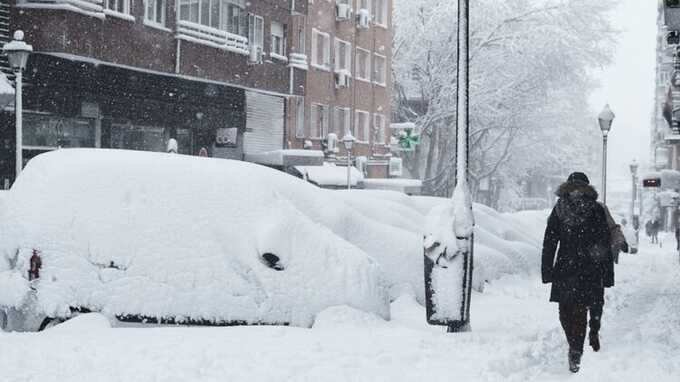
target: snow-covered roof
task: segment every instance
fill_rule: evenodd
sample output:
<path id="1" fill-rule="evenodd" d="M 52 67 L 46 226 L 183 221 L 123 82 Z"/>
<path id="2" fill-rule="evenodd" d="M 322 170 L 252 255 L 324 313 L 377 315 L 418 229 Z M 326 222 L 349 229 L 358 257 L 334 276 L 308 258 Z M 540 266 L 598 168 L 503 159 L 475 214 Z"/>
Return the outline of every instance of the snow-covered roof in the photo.
<path id="1" fill-rule="evenodd" d="M 416 179 L 394 178 L 367 178 L 362 181 L 365 189 L 386 190 L 392 190 L 406 193 L 407 194 L 419 194 L 422 187 L 422 181 Z"/>
<path id="2" fill-rule="evenodd" d="M 322 151 L 318 150 L 304 150 L 283 149 L 256 154 L 248 154 L 244 157 L 247 161 L 265 165 L 280 166 L 293 166 L 297 165 L 306 166 L 322 166 L 324 159 L 324 155 Z"/>
<path id="3" fill-rule="evenodd" d="M 322 166 L 295 166 L 295 169 L 299 171 L 307 180 L 322 187 L 339 187 L 347 185 L 347 166 L 338 166 L 333 163 L 325 162 Z M 352 165 L 350 168 L 350 182 L 352 187 L 356 187 L 363 178 L 363 176 L 359 170 Z"/>

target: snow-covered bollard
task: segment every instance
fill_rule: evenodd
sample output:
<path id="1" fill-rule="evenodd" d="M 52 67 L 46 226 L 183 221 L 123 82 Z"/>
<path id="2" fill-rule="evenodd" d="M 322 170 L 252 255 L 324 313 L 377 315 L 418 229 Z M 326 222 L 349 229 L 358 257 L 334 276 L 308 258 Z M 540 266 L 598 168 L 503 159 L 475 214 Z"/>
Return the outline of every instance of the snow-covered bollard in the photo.
<path id="1" fill-rule="evenodd" d="M 456 221 L 453 205 L 446 205 L 432 209 L 427 218 L 427 227 L 424 239 L 424 267 L 427 321 L 431 325 L 447 326 L 449 331 L 469 331 L 469 288 L 471 284 L 471 271 L 469 236 L 457 238 L 455 228 Z"/>

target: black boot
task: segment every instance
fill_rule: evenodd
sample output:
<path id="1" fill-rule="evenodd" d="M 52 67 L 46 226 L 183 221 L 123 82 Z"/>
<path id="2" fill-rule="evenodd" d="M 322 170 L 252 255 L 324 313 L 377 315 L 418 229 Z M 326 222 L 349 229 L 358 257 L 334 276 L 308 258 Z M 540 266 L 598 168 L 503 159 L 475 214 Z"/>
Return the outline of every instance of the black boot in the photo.
<path id="1" fill-rule="evenodd" d="M 592 348 L 594 352 L 598 352 L 600 349 L 600 344 L 598 332 L 591 331 L 589 334 L 589 343 Z"/>
<path id="2" fill-rule="evenodd" d="M 569 368 L 569 370 L 573 373 L 575 373 L 579 371 L 580 367 L 581 357 L 582 353 L 580 352 L 570 350 L 568 354 Z"/>

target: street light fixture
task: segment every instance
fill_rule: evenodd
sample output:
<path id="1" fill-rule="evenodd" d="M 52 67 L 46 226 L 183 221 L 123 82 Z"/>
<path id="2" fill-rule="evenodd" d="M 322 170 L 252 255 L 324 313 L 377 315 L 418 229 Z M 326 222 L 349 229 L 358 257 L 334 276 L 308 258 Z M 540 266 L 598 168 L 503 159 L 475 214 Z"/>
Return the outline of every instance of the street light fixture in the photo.
<path id="1" fill-rule="evenodd" d="M 23 136 L 22 127 L 22 77 L 23 71 L 26 67 L 29 55 L 33 51 L 32 46 L 27 44 L 23 41 L 24 37 L 23 31 L 17 29 L 13 36 L 13 40 L 3 46 L 3 52 L 7 55 L 9 63 L 14 72 L 16 77 L 15 104 L 16 130 L 16 178 L 20 175 L 23 165 L 23 147 L 22 140 Z"/>
<path id="2" fill-rule="evenodd" d="M 608 135 L 611 129 L 613 120 L 614 120 L 615 116 L 608 104 L 607 104 L 599 115 L 598 118 L 599 125 L 602 132 L 603 138 L 603 153 L 602 182 L 603 198 L 603 202 L 606 206 L 606 191 L 607 169 L 607 143 Z"/>
<path id="3" fill-rule="evenodd" d="M 342 140 L 347 153 L 347 189 L 351 191 L 351 153 L 353 145 L 355 139 L 352 135 L 350 130 L 345 135 Z"/>

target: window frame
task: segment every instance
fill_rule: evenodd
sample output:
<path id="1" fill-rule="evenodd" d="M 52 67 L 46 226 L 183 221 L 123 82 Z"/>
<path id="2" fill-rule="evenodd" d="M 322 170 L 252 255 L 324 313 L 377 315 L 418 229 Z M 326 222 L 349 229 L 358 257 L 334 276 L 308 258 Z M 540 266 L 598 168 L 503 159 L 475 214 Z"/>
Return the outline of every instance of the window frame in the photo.
<path id="1" fill-rule="evenodd" d="M 383 55 L 373 52 L 373 60 L 372 82 L 377 85 L 385 87 L 387 86 L 387 57 Z M 382 76 L 378 76 L 378 68 L 382 68 Z M 376 64 L 382 60 L 382 64 L 380 67 Z M 382 77 L 382 82 L 378 81 L 378 77 Z"/>
<path id="2" fill-rule="evenodd" d="M 296 103 L 295 106 L 296 113 L 295 118 L 295 138 L 306 138 L 305 129 L 305 97 L 296 97 L 295 100 Z"/>
<path id="3" fill-rule="evenodd" d="M 372 5 L 371 3 L 372 9 L 371 11 L 372 15 L 372 19 L 375 25 L 386 28 L 388 28 L 389 17 L 388 10 L 388 0 L 372 0 Z"/>
<path id="4" fill-rule="evenodd" d="M 355 78 L 358 80 L 370 83 L 372 78 L 371 71 L 372 65 L 371 67 L 372 62 L 371 58 L 372 54 L 370 50 L 359 47 L 356 47 L 355 64 Z M 365 53 L 366 61 L 364 65 L 364 69 L 366 73 L 366 77 L 360 76 L 359 69 L 360 67 L 359 52 Z"/>
<path id="5" fill-rule="evenodd" d="M 251 49 L 255 47 L 259 47 L 264 50 L 264 18 L 256 14 L 250 13 L 248 15 L 248 42 Z M 258 21 L 261 28 L 257 30 Z"/>
<path id="6" fill-rule="evenodd" d="M 334 48 L 335 57 L 334 62 L 334 69 L 336 73 L 344 72 L 351 77 L 352 75 L 352 43 L 335 37 Z M 339 60 L 341 48 L 344 50 L 344 67 L 340 67 L 341 61 Z"/>
<path id="7" fill-rule="evenodd" d="M 329 105 L 325 104 L 317 103 L 312 103 L 311 106 L 310 129 L 310 138 L 319 140 L 324 138 L 328 134 L 329 126 L 329 120 L 330 116 L 329 109 L 330 111 Z M 322 121 L 322 125 L 320 126 L 317 125 L 318 119 L 318 112 L 319 108 L 323 112 L 322 116 L 326 117 Z"/>
<path id="8" fill-rule="evenodd" d="M 333 131 L 338 137 L 342 137 L 349 131 L 351 131 L 351 108 L 347 107 L 337 106 L 334 109 L 334 117 L 333 121 L 334 121 Z M 343 126 L 336 126 L 339 121 L 340 111 L 344 117 L 342 123 Z M 342 127 L 342 131 L 340 131 L 340 127 Z"/>
<path id="9" fill-rule="evenodd" d="M 311 66 L 317 69 L 325 71 L 331 71 L 330 43 L 330 34 L 321 31 L 313 27 L 312 32 L 312 49 Z M 319 49 L 323 50 L 322 54 L 324 62 L 320 63 L 316 61 L 318 61 L 319 53 Z M 319 42 L 322 42 L 321 46 L 319 48 Z"/>
<path id="10" fill-rule="evenodd" d="M 166 0 L 144 0 L 144 21 L 145 25 L 156 26 L 163 28 L 165 28 L 166 24 L 167 2 Z M 159 11 L 159 2 L 160 4 L 160 21 L 158 21 L 157 14 L 158 9 Z M 153 15 L 148 14 L 150 9 L 154 10 L 153 11 Z M 200 9 L 200 2 L 199 7 Z"/>
<path id="11" fill-rule="evenodd" d="M 376 132 L 376 136 L 381 138 L 379 143 L 385 145 L 387 140 L 386 119 L 386 115 L 379 113 L 374 113 L 373 115 L 372 122 L 373 128 Z M 377 123 L 378 120 L 380 120 L 380 124 Z M 378 140 L 373 142 L 378 143 Z"/>
<path id="12" fill-rule="evenodd" d="M 370 143 L 370 132 L 371 122 L 370 124 L 371 113 L 368 111 L 356 109 L 354 115 L 355 113 L 355 120 L 354 135 L 358 143 Z M 364 122 L 362 127 L 359 119 L 363 114 L 364 118 L 363 120 Z M 360 134 L 360 126 L 362 129 L 362 134 Z"/>
<path id="13" fill-rule="evenodd" d="M 287 60 L 286 53 L 286 24 L 282 23 L 278 21 L 270 21 L 270 37 L 271 41 L 270 48 L 270 56 L 277 59 L 283 60 Z M 280 35 L 275 34 L 274 27 L 275 25 L 280 26 Z M 278 37 L 280 39 L 277 44 L 276 38 Z M 279 48 L 280 52 L 275 50 L 275 48 Z"/>

